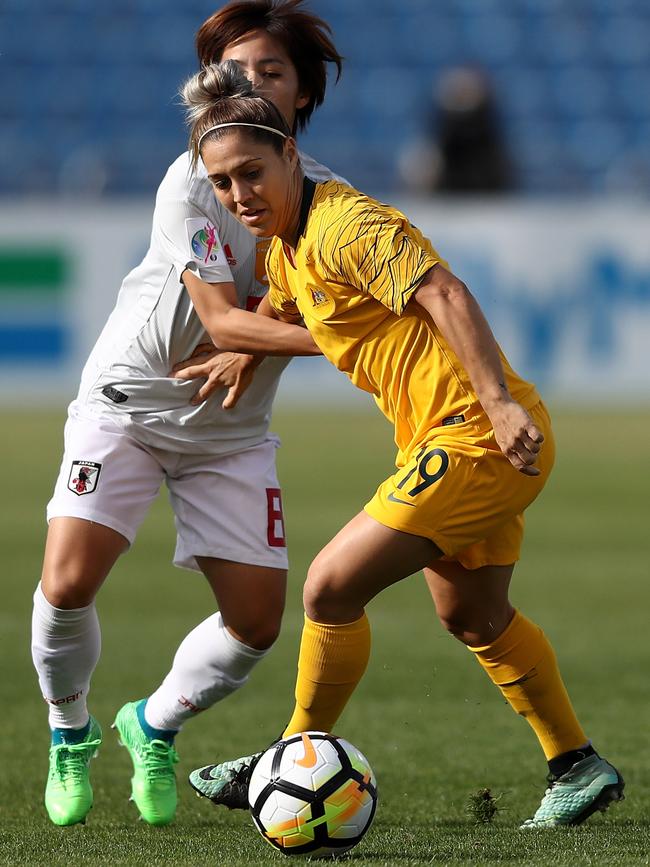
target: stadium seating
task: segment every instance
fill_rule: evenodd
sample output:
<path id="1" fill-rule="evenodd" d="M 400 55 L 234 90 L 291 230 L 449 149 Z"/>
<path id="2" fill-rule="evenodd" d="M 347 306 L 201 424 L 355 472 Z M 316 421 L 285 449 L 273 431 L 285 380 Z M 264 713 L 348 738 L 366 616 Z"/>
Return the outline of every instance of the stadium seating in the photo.
<path id="1" fill-rule="evenodd" d="M 644 0 L 404 0 L 312 0 L 310 5 L 331 23 L 337 44 L 346 59 L 343 77 L 315 118 L 301 146 L 358 185 L 378 194 L 399 191 L 398 156 L 409 143 L 436 133 L 431 120 L 433 87 L 442 71 L 456 64 L 475 64 L 484 69 L 494 85 L 506 144 L 514 163 L 518 187 L 524 193 L 649 192 L 650 164 L 650 2 Z M 41 194 L 150 194 L 170 161 L 185 147 L 186 136 L 176 94 L 180 82 L 194 71 L 193 36 L 199 24 L 217 6 L 204 0 L 103 0 L 91 5 L 82 0 L 53 0 L 45 7 L 37 0 L 5 0 L 0 9 L 0 55 L 3 67 L 3 86 L 0 90 L 0 195 Z M 84 185 L 83 175 L 94 167 L 96 175 Z"/>

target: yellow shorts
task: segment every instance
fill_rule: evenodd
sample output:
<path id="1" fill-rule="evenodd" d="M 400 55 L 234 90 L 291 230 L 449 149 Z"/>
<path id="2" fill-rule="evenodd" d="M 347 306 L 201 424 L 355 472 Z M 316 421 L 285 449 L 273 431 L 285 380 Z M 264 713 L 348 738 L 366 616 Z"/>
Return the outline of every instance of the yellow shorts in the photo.
<path id="1" fill-rule="evenodd" d="M 555 447 L 550 418 L 542 401 L 528 411 L 545 438 L 536 465 L 541 471 L 539 476 L 526 476 L 516 470 L 498 448 L 492 431 L 478 435 L 464 434 L 460 424 L 452 436 L 446 431 L 431 438 L 409 462 L 382 484 L 364 510 L 378 522 L 393 529 L 429 538 L 443 551 L 446 559 L 458 561 L 469 570 L 486 565 L 509 565 L 519 558 L 524 526 L 523 511 L 538 496 L 549 476 L 555 459 Z"/>

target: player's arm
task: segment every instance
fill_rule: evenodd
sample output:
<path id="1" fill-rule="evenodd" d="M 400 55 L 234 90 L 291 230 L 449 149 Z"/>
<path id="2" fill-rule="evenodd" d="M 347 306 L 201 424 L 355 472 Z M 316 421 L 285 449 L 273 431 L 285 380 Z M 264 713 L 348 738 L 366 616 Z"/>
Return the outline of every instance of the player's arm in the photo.
<path id="1" fill-rule="evenodd" d="M 306 356 L 319 355 L 320 351 L 305 328 L 237 308 L 229 298 L 229 288 L 223 289 L 224 284 L 211 284 L 205 282 L 190 269 L 186 269 L 181 276 L 198 315 L 211 339 L 220 349 L 253 354 L 261 353 L 278 356 Z M 234 284 L 225 284 L 234 290 Z"/>
<path id="2" fill-rule="evenodd" d="M 289 356 L 318 354 L 314 343 L 305 331 L 287 324 L 270 322 L 266 319 L 256 319 L 253 313 L 239 309 L 232 275 L 221 242 L 220 211 L 210 217 L 199 210 L 188 198 L 186 166 L 174 164 L 165 177 L 158 190 L 152 228 L 152 243 L 163 257 L 170 261 L 189 294 L 199 317 L 212 341 L 222 350 Z M 196 238 L 210 233 L 210 246 L 197 251 L 195 247 Z M 204 249 L 214 254 L 208 257 L 204 255 Z"/>
<path id="3" fill-rule="evenodd" d="M 295 325 L 299 325 L 304 328 L 302 317 L 299 312 L 291 312 L 285 309 L 277 309 L 272 305 L 270 293 L 267 293 L 262 299 L 257 308 L 256 313 L 270 318 Z M 316 354 L 321 354 L 319 349 Z"/>
<path id="4" fill-rule="evenodd" d="M 184 380 L 205 379 L 191 401 L 191 405 L 199 405 L 209 398 L 218 388 L 228 387 L 228 391 L 222 403 L 222 408 L 227 410 L 233 408 L 252 381 L 256 369 L 267 354 L 278 355 L 312 355 L 320 353 L 306 330 L 290 325 L 290 333 L 283 329 L 281 321 L 274 324 L 270 332 L 265 331 L 265 320 L 252 318 L 256 315 L 239 309 L 233 302 L 236 298 L 234 283 L 208 284 L 198 278 L 192 283 L 193 272 L 188 270 L 183 273 L 183 279 L 199 315 L 214 344 L 228 347 L 232 346 L 235 351 L 225 351 L 209 344 L 203 344 L 196 348 L 193 356 L 175 365 L 171 372 L 172 377 Z M 240 352 L 242 346 L 251 347 L 251 352 Z M 197 296 L 202 302 L 203 316 L 196 300 Z M 205 321 L 211 315 L 212 328 Z M 187 274 L 190 278 L 191 288 L 185 280 Z M 262 334 L 256 327 L 262 323 Z"/>
<path id="5" fill-rule="evenodd" d="M 517 469 L 527 475 L 538 475 L 539 471 L 534 465 L 544 437 L 523 407 L 512 398 L 507 387 L 497 344 L 489 325 L 478 304 L 465 284 L 440 264 L 436 264 L 426 274 L 413 295 L 410 303 L 415 302 L 425 309 L 466 370 L 478 397 L 492 424 L 499 447 Z"/>

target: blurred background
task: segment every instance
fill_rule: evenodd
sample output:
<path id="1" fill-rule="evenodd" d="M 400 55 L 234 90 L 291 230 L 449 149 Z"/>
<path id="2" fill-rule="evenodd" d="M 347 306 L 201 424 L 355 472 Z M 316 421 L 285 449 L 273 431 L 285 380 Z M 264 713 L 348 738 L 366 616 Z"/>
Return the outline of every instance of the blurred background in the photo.
<path id="1" fill-rule="evenodd" d="M 573 401 L 650 400 L 650 34 L 650 2 L 638 0 L 313 0 L 311 7 L 331 23 L 337 47 L 346 58 L 344 74 L 314 118 L 300 146 L 354 184 L 403 208 L 478 295 L 502 344 L 522 373 L 535 379 L 547 394 Z M 168 165 L 185 146 L 185 132 L 176 94 L 180 82 L 195 70 L 194 33 L 217 5 L 203 0 L 50 0 L 3 0 L 0 9 L 0 342 L 1 397 L 7 402 L 60 401 L 72 395 L 84 360 L 112 306 L 122 278 L 146 251 L 155 190 Z M 339 386 L 339 378 L 315 364 L 295 363 L 280 397 L 296 393 L 308 370 Z"/>

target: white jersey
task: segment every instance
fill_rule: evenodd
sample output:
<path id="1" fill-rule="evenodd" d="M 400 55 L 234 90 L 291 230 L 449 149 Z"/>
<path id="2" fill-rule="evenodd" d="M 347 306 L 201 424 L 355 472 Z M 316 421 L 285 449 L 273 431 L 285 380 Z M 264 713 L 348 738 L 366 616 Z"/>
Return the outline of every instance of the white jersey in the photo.
<path id="1" fill-rule="evenodd" d="M 224 454 L 256 444 L 265 437 L 280 376 L 290 359 L 268 356 L 257 368 L 252 382 L 234 409 L 225 411 L 220 407 L 227 389 L 218 389 L 205 403 L 194 407 L 189 402 L 200 386 L 197 381 L 181 381 L 168 376 L 173 365 L 189 356 L 200 342 L 210 342 L 180 276 L 189 266 L 207 283 L 234 282 L 240 308 L 254 310 L 268 288 L 264 268 L 267 240 L 258 240 L 219 203 L 201 162 L 193 174 L 187 152 L 171 165 L 157 192 L 150 245 L 144 260 L 124 279 L 114 308 L 84 367 L 75 410 L 110 417 L 143 444 L 184 453 Z M 317 182 L 335 177 L 330 171 L 305 155 L 300 155 L 304 172 Z"/>

